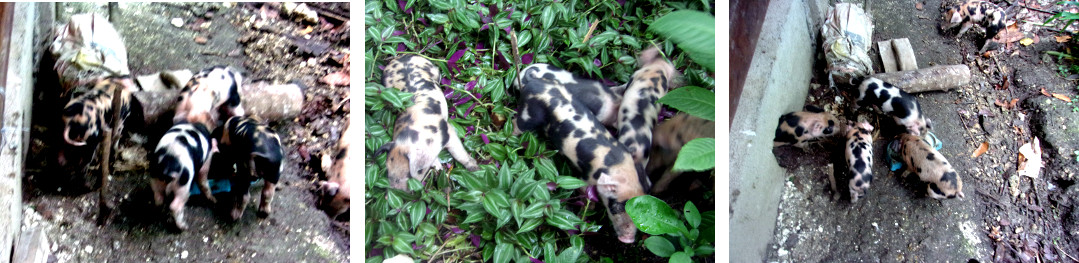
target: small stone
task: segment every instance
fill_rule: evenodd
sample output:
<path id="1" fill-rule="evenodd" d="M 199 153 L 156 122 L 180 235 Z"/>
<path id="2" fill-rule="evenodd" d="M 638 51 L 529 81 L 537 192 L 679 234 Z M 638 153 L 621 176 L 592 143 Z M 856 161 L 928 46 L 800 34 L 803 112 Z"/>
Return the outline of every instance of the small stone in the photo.
<path id="1" fill-rule="evenodd" d="M 207 38 L 203 36 L 196 36 L 194 40 L 197 44 L 205 44 L 208 42 L 208 38 Z"/>
<path id="2" fill-rule="evenodd" d="M 180 255 L 181 259 L 186 259 L 188 256 L 188 251 L 184 250 L 185 251 L 182 251 Z"/>
<path id="3" fill-rule="evenodd" d="M 84 251 L 87 253 L 93 253 L 93 247 L 89 245 L 88 244 L 85 248 L 84 246 Z"/>
<path id="4" fill-rule="evenodd" d="M 171 20 L 171 24 L 178 28 L 183 26 L 184 22 L 181 18 L 174 18 Z"/>

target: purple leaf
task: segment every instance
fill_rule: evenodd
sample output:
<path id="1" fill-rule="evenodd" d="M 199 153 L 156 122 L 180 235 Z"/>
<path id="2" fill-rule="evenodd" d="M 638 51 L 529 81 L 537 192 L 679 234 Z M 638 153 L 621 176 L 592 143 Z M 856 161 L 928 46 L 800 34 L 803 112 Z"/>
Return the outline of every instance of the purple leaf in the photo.
<path id="1" fill-rule="evenodd" d="M 453 233 L 458 234 L 460 234 L 464 232 L 465 231 L 456 226 L 454 226 L 450 229 Z"/>
<path id="2" fill-rule="evenodd" d="M 488 23 L 492 23 L 493 21 L 490 16 L 486 16 L 481 12 L 477 11 L 477 12 L 481 17 L 481 21 L 486 24 Z M 481 5 L 482 7 L 482 4 Z"/>
<path id="3" fill-rule="evenodd" d="M 593 202 L 599 202 L 597 188 L 595 185 L 592 185 L 587 188 L 586 194 L 587 198 Z"/>
<path id="4" fill-rule="evenodd" d="M 527 53 L 529 54 L 522 55 L 521 58 L 523 64 L 531 64 L 533 60 L 534 54 L 532 53 Z"/>
<path id="5" fill-rule="evenodd" d="M 441 81 L 441 84 L 444 85 L 449 85 L 451 84 L 451 80 L 449 78 L 443 77 Z"/>
<path id="6" fill-rule="evenodd" d="M 407 1 L 403 0 L 398 0 L 399 8 L 399 9 L 404 10 L 407 3 Z M 412 8 L 408 8 L 405 12 L 411 14 L 412 12 Z"/>
<path id="7" fill-rule="evenodd" d="M 427 22 L 425 18 L 421 17 L 421 18 L 416 19 L 421 22 L 424 26 L 428 26 Z M 441 31 L 441 27 L 437 30 L 440 31 Z"/>
<path id="8" fill-rule="evenodd" d="M 465 54 L 466 50 L 464 49 L 460 49 L 453 54 L 448 62 L 450 69 L 456 70 L 460 70 L 460 69 L 457 64 L 457 61 Z"/>
<path id="9" fill-rule="evenodd" d="M 597 58 L 593 60 L 595 61 L 594 62 L 595 66 L 597 66 L 597 67 L 602 65 L 601 61 Z"/>
<path id="10" fill-rule="evenodd" d="M 405 31 L 395 30 L 392 34 L 392 36 L 396 36 L 405 34 Z"/>
<path id="11" fill-rule="evenodd" d="M 626 1 L 624 0 L 617 0 L 617 3 L 618 1 L 620 5 L 624 6 Z"/>
<path id="12" fill-rule="evenodd" d="M 574 229 L 572 230 L 567 230 L 567 233 L 570 235 L 576 235 L 580 233 L 580 231 Z"/>
<path id="13" fill-rule="evenodd" d="M 490 143 L 489 139 L 486 134 L 481 134 L 481 137 L 482 139 L 485 144 L 489 144 Z"/>
<path id="14" fill-rule="evenodd" d="M 414 243 L 412 245 L 413 250 L 419 250 L 423 248 L 423 246 L 422 245 L 418 245 Z"/>
<path id="15" fill-rule="evenodd" d="M 475 127 L 473 124 L 472 126 L 468 126 L 466 129 L 466 133 L 469 134 L 473 133 L 475 131 Z"/>
<path id="16" fill-rule="evenodd" d="M 480 236 L 474 234 L 470 234 L 470 238 L 473 245 L 477 248 L 479 248 L 481 239 L 480 240 Z"/>
<path id="17" fill-rule="evenodd" d="M 429 208 L 426 208 L 426 212 L 425 215 L 429 214 L 433 211 Z"/>
<path id="18" fill-rule="evenodd" d="M 383 249 L 381 248 L 376 248 L 374 249 L 373 249 L 369 252 L 368 257 L 373 257 L 381 255 L 383 253 Z"/>
<path id="19" fill-rule="evenodd" d="M 618 83 L 612 80 L 607 79 L 603 78 L 605 79 L 601 79 L 602 84 L 609 87 L 613 86 L 617 86 L 618 84 Z"/>
<path id="20" fill-rule="evenodd" d="M 453 234 L 448 232 L 443 235 L 443 240 L 448 240 L 451 236 Z"/>
<path id="21" fill-rule="evenodd" d="M 510 28 L 512 27 L 507 27 L 502 29 L 508 34 L 512 33 L 511 32 Z"/>
<path id="22" fill-rule="evenodd" d="M 467 83 L 466 84 L 466 90 L 471 92 L 476 85 L 477 84 L 477 80 L 474 80 Z"/>
<path id="23" fill-rule="evenodd" d="M 450 96 L 455 93 L 455 90 L 451 89 L 448 89 L 444 90 L 444 96 L 449 99 L 454 99 Z M 448 85 L 447 83 L 446 85 Z"/>
<path id="24" fill-rule="evenodd" d="M 557 184 L 553 182 L 549 182 L 547 185 L 547 188 L 551 191 L 552 191 L 556 190 L 557 186 Z"/>
<path id="25" fill-rule="evenodd" d="M 479 32 L 481 32 L 489 28 L 489 24 L 484 24 L 479 30 Z"/>
<path id="26" fill-rule="evenodd" d="M 398 49 L 395 51 L 401 52 L 399 51 L 404 51 L 406 50 L 406 46 L 402 43 L 398 43 L 397 48 Z"/>
<path id="27" fill-rule="evenodd" d="M 385 65 L 380 65 L 377 67 L 381 70 L 384 70 L 385 69 Z"/>
<path id="28" fill-rule="evenodd" d="M 466 96 L 462 95 L 454 104 L 455 107 L 463 104 L 468 102 L 471 98 L 470 96 Z"/>
<path id="29" fill-rule="evenodd" d="M 471 112 L 478 104 L 479 103 L 474 103 L 466 110 L 465 115 L 468 116 Z"/>
<path id="30" fill-rule="evenodd" d="M 529 257 L 530 261 L 533 263 L 545 263 L 545 262 L 532 257 Z"/>

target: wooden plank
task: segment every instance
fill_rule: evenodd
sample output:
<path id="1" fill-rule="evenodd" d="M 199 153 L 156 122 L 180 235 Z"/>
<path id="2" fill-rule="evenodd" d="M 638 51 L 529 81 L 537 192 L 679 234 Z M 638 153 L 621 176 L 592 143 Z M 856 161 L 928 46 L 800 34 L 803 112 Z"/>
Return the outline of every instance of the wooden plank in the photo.
<path id="1" fill-rule="evenodd" d="M 22 173 L 29 135 L 30 119 L 30 108 L 33 90 L 33 65 L 35 42 L 35 31 L 38 20 L 37 3 L 8 3 L 4 9 L 2 23 L 8 25 L 0 38 L 8 40 L 3 51 L 7 67 L 0 74 L 4 75 L 0 97 L 3 102 L 0 117 L 0 175 L 0 260 L 6 260 L 11 258 L 14 243 L 20 231 L 22 216 Z"/>
<path id="2" fill-rule="evenodd" d="M 884 68 L 884 72 L 893 72 L 898 71 L 898 67 L 893 48 L 890 39 L 889 40 L 877 42 L 878 49 Z"/>
<path id="3" fill-rule="evenodd" d="M 909 39 L 905 38 L 901 38 L 892 40 L 892 45 L 898 60 L 899 70 L 904 71 L 917 70 L 918 66 L 915 55 L 910 44 Z"/>

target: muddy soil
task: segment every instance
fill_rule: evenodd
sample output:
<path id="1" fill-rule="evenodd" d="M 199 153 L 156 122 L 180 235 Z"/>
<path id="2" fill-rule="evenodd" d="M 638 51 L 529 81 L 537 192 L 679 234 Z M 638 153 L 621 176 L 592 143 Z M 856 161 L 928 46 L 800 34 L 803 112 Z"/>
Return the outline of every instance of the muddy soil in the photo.
<path id="1" fill-rule="evenodd" d="M 1066 80 L 1058 71 L 1058 61 L 1044 53 L 1063 49 L 1054 36 L 1066 34 L 1039 26 L 1051 15 L 1042 11 L 1056 12 L 1064 8 L 1049 1 L 1023 0 L 998 3 L 1033 43 L 1024 46 L 1018 41 L 999 46 L 987 56 L 978 53 L 984 33 L 977 27 L 956 40 L 957 29 L 942 32 L 938 27 L 944 7 L 941 0 L 920 1 L 872 1 L 871 12 L 875 22 L 874 42 L 897 38 L 910 38 L 920 69 L 937 65 L 966 64 L 972 69 L 973 77 L 970 85 L 947 91 L 935 91 L 916 94 L 924 112 L 933 121 L 933 133 L 943 142 L 942 153 L 963 178 L 965 198 L 940 201 L 926 197 L 926 185 L 913 176 L 903 178 L 900 172 L 887 172 L 885 146 L 899 133 L 892 119 L 870 111 L 854 111 L 851 107 L 858 93 L 848 85 L 832 90 L 825 75 L 816 75 L 806 103 L 821 106 L 845 119 L 868 119 L 876 127 L 874 147 L 874 180 L 868 196 L 857 203 L 850 203 L 841 145 L 837 141 L 826 142 L 804 149 L 776 148 L 777 160 L 801 159 L 780 163 L 789 170 L 768 262 L 941 262 L 1071 262 L 1079 255 L 1079 187 L 1075 186 L 1078 114 L 1074 105 L 1042 94 L 1041 90 L 1074 98 L 1077 93 L 1075 80 Z M 1041 141 L 1045 166 L 1039 177 L 1017 176 L 1019 147 L 1035 138 Z M 834 167 L 838 191 L 833 190 L 826 173 L 829 163 Z M 978 157 L 971 156 L 984 141 L 988 144 L 988 152 Z M 879 58 L 874 44 L 870 57 Z M 877 58 L 876 72 L 884 69 Z M 1001 106 L 997 100 L 1016 104 Z"/>
<path id="2" fill-rule="evenodd" d="M 313 4 L 338 18 L 325 18 L 317 24 L 294 21 L 275 4 L 247 3 L 232 4 L 210 3 L 123 3 L 113 7 L 111 19 L 127 45 L 132 73 L 136 75 L 155 73 L 162 70 L 189 69 L 195 72 L 214 65 L 226 65 L 242 70 L 246 83 L 260 79 L 276 83 L 297 82 L 305 87 L 305 107 L 297 118 L 270 123 L 271 128 L 280 135 L 286 156 L 285 167 L 273 203 L 273 213 L 266 219 L 256 217 L 257 204 L 249 204 L 241 221 L 230 223 L 223 212 L 203 198 L 193 197 L 186 207 L 188 230 L 181 233 L 170 228 L 163 209 L 153 206 L 149 188 L 148 151 L 163 131 L 161 127 L 125 126 L 107 194 L 116 207 L 107 225 L 98 227 L 98 197 L 96 164 L 85 170 L 56 165 L 56 153 L 61 149 L 59 114 L 63 104 L 55 89 L 55 73 L 47 56 L 37 74 L 31 143 L 24 182 L 24 225 L 45 228 L 54 260 L 61 262 L 254 262 L 258 261 L 341 262 L 349 260 L 349 225 L 347 214 L 335 220 L 318 209 L 314 190 L 320 174 L 319 157 L 335 146 L 349 118 L 349 87 L 328 85 L 319 81 L 324 75 L 344 69 L 349 46 L 348 29 L 341 20 L 348 20 L 349 3 Z M 59 3 L 56 10 L 60 19 L 81 12 L 111 13 L 105 4 L 83 3 Z M 251 190 L 254 201 L 262 187 L 262 183 L 256 183 Z M 184 23 L 178 27 L 172 24 L 172 18 L 180 18 Z"/>

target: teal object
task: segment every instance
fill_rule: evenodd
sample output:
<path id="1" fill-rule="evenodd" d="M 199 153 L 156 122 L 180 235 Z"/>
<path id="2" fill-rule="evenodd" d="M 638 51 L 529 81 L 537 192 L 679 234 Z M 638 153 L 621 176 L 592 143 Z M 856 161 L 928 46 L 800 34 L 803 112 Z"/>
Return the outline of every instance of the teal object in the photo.
<path id="1" fill-rule="evenodd" d="M 229 180 L 225 179 L 218 180 L 212 179 L 208 179 L 208 183 L 213 194 L 216 194 L 224 192 L 231 192 L 231 185 Z M 190 191 L 192 195 L 200 195 L 201 191 L 194 182 L 191 187 L 191 191 Z"/>
<path id="2" fill-rule="evenodd" d="M 895 171 L 899 170 L 903 165 L 900 159 L 899 146 L 899 140 L 894 140 L 888 144 L 887 149 L 887 158 L 890 166 L 890 170 Z M 942 149 L 943 143 L 931 132 L 927 132 L 926 136 L 922 138 L 936 150 Z"/>

